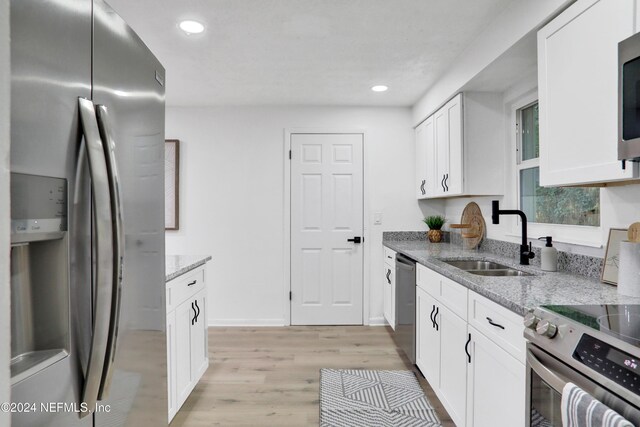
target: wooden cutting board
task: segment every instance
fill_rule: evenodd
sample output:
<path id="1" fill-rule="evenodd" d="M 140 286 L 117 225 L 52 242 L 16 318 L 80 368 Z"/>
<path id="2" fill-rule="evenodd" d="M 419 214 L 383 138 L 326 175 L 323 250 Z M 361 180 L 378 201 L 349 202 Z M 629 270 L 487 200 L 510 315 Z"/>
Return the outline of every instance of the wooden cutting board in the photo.
<path id="1" fill-rule="evenodd" d="M 467 239 L 466 247 L 473 249 L 477 247 L 485 236 L 486 226 L 480 207 L 475 202 L 471 202 L 466 205 L 463 211 L 460 223 L 469 225 L 462 234 L 463 238 Z"/>
<path id="2" fill-rule="evenodd" d="M 636 243 L 640 243 L 640 222 L 636 222 L 632 224 L 631 224 L 628 229 L 628 241 Z"/>

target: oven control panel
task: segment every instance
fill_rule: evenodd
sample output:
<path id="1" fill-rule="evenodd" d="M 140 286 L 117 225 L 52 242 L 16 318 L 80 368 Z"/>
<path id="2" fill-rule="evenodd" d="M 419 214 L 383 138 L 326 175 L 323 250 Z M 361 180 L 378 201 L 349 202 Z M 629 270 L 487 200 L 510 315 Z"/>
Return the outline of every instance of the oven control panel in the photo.
<path id="1" fill-rule="evenodd" d="M 620 385 L 638 395 L 640 395 L 640 360 L 637 358 L 587 334 L 583 334 L 573 353 L 573 358 Z"/>

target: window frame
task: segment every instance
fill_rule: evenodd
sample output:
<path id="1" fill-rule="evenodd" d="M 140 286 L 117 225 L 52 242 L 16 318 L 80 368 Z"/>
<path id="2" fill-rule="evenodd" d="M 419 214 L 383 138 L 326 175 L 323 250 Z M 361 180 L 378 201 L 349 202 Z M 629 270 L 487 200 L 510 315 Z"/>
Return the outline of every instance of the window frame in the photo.
<path id="1" fill-rule="evenodd" d="M 600 226 L 595 226 L 537 223 L 528 221 L 528 236 L 531 241 L 544 236 L 552 236 L 555 242 L 574 244 L 593 247 L 602 247 L 602 193 L 600 190 Z M 521 210 L 520 199 L 520 170 L 540 167 L 540 157 L 522 161 L 522 142 L 521 127 L 523 110 L 537 103 L 539 98 L 537 92 L 516 100 L 512 104 L 511 125 L 512 131 L 512 145 L 514 152 L 513 172 L 515 176 L 515 199 L 517 207 Z M 511 233 L 512 236 L 521 236 L 521 225 L 519 217 L 514 217 Z"/>

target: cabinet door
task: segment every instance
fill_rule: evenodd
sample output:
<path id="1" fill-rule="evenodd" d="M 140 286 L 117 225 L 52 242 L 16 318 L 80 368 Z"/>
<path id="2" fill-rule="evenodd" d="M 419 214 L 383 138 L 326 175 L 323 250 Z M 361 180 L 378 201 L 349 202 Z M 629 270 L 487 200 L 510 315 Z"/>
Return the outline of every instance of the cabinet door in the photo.
<path id="1" fill-rule="evenodd" d="M 424 199 L 435 195 L 435 167 L 436 163 L 435 156 L 435 140 L 434 117 L 432 116 L 428 118 L 416 128 L 416 169 L 417 195 L 418 199 Z"/>
<path id="2" fill-rule="evenodd" d="M 416 190 L 417 198 L 420 199 L 427 197 L 426 185 L 427 185 L 427 123 L 428 120 L 420 124 L 415 130 L 416 156 Z M 432 125 L 429 129 L 433 130 Z"/>
<path id="3" fill-rule="evenodd" d="M 191 349 L 191 378 L 194 386 L 208 367 L 208 347 L 206 305 L 206 290 L 202 290 L 195 296 L 193 300 L 196 311 L 196 316 L 190 329 Z"/>
<path id="4" fill-rule="evenodd" d="M 525 401 L 526 389 L 525 385 L 526 373 L 525 365 L 513 357 L 474 328 L 470 327 L 471 340 L 470 349 L 472 360 L 469 370 L 468 381 L 468 392 L 467 427 L 525 427 Z"/>
<path id="5" fill-rule="evenodd" d="M 434 390 L 438 389 L 440 381 L 440 335 L 431 319 L 435 313 L 437 304 L 436 299 L 422 289 L 418 288 L 416 290 L 416 363 L 422 373 Z"/>
<path id="6" fill-rule="evenodd" d="M 192 389 L 192 379 L 191 374 L 192 370 L 191 363 L 191 324 L 192 320 L 195 316 L 195 312 L 192 306 L 193 299 L 189 299 L 177 307 L 175 311 L 175 340 L 176 354 L 175 358 L 176 374 L 176 379 L 175 383 L 176 389 L 176 399 L 177 407 L 180 407 L 185 401 Z"/>
<path id="7" fill-rule="evenodd" d="M 385 263 L 384 270 L 384 292 L 383 296 L 384 308 L 384 316 L 388 324 L 395 330 L 395 268 L 388 263 Z"/>
<path id="8" fill-rule="evenodd" d="M 458 195 L 463 193 L 463 115 L 462 94 L 459 94 L 446 104 L 447 114 L 449 156 L 447 174 L 444 182 L 447 195 Z"/>
<path id="9" fill-rule="evenodd" d="M 176 327 L 176 315 L 175 311 L 172 311 L 167 314 L 167 325 L 166 329 L 167 343 L 167 371 L 168 405 L 168 417 L 169 423 L 173 418 L 177 410 L 176 399 L 177 399 L 176 380 L 176 354 L 177 346 L 175 333 Z"/>
<path id="10" fill-rule="evenodd" d="M 634 22 L 635 0 L 579 0 L 538 32 L 539 121 L 540 143 L 540 185 L 547 186 L 610 182 L 629 179 L 636 176 L 637 165 L 631 164 L 623 171 L 617 157 L 617 143 L 618 79 L 617 50 L 618 42 L 634 34 Z"/>
<path id="11" fill-rule="evenodd" d="M 446 195 L 446 189 L 444 183 L 446 176 L 449 172 L 449 135 L 448 116 L 446 106 L 438 110 L 434 115 L 435 142 L 436 160 L 435 168 L 436 172 L 435 183 L 435 189 L 434 193 L 439 196 Z"/>
<path id="12" fill-rule="evenodd" d="M 454 422 L 459 427 L 464 427 L 466 418 L 466 396 L 468 356 L 467 357 L 468 343 L 467 323 L 447 308 L 440 304 L 436 322 L 438 326 L 440 335 L 440 380 L 439 385 L 441 401 Z"/>

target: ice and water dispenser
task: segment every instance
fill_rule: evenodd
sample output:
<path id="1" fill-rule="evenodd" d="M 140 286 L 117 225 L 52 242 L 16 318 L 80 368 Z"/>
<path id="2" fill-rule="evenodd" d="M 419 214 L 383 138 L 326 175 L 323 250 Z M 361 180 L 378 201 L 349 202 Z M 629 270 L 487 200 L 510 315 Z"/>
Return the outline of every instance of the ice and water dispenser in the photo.
<path id="1" fill-rule="evenodd" d="M 11 178 L 11 380 L 14 384 L 65 357 L 69 350 L 69 240 L 67 230 L 68 219 L 67 210 L 67 181 L 63 179 L 12 173 Z"/>

